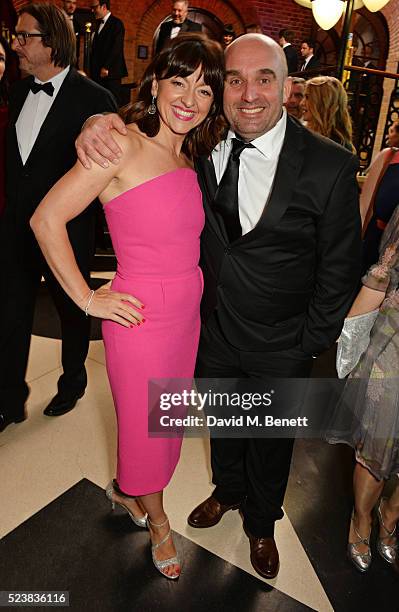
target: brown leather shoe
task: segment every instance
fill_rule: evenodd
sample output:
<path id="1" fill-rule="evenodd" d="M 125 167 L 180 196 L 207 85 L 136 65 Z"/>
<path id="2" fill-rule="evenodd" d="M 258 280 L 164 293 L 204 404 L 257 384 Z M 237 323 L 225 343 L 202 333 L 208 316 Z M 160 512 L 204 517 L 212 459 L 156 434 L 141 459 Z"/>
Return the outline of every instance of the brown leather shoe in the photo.
<path id="1" fill-rule="evenodd" d="M 279 554 L 273 537 L 256 538 L 246 530 L 248 538 L 249 536 L 251 554 L 250 555 L 251 563 L 256 572 L 266 579 L 272 579 L 277 576 L 279 569 Z"/>
<path id="2" fill-rule="evenodd" d="M 213 526 L 219 523 L 223 515 L 228 511 L 237 509 L 240 507 L 240 503 L 232 505 L 225 505 L 220 503 L 212 496 L 210 496 L 192 511 L 187 520 L 189 525 L 195 528 L 205 528 Z"/>

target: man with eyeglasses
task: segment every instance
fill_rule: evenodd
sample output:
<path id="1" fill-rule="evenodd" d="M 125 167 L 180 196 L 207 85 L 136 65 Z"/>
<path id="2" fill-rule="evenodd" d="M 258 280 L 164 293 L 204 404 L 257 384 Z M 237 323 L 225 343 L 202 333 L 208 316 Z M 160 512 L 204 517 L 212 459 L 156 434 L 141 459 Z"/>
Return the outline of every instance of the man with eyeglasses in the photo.
<path id="1" fill-rule="evenodd" d="M 75 61 L 75 37 L 62 10 L 50 4 L 29 4 L 22 9 L 18 19 L 13 47 L 18 55 L 21 69 L 30 76 L 14 84 L 10 92 L 10 118 L 7 137 L 6 207 L 0 223 L 0 261 L 2 296 L 0 305 L 0 431 L 13 422 L 22 421 L 25 417 L 24 405 L 29 393 L 29 388 L 25 381 L 36 296 L 43 275 L 60 317 L 61 325 L 63 373 L 58 381 L 58 391 L 45 410 L 46 416 L 59 416 L 71 410 L 84 393 L 87 382 L 85 364 L 89 343 L 89 320 L 66 295 L 47 266 L 29 225 L 29 221 L 36 207 L 58 179 L 74 165 L 76 158 L 74 142 L 85 120 L 94 113 L 116 110 L 116 105 L 110 93 L 77 72 L 73 66 Z M 90 209 L 68 224 L 68 232 L 82 273 L 89 279 L 90 263 L 93 252 L 93 215 Z"/>
<path id="2" fill-rule="evenodd" d="M 90 75 L 92 79 L 113 93 L 114 96 L 118 103 L 121 104 L 121 79 L 128 75 L 124 54 L 124 39 L 125 31 L 123 22 L 119 19 L 110 13 L 110 0 L 92 0 L 91 9 L 96 20 L 95 32 L 92 40 L 92 44 L 90 60 Z"/>

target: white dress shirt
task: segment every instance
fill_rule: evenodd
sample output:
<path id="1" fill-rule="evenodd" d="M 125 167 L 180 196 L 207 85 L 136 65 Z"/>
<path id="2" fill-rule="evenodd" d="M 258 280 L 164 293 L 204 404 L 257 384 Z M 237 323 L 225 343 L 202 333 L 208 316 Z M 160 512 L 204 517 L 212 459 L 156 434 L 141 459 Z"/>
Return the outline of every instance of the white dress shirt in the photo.
<path id="1" fill-rule="evenodd" d="M 181 30 L 181 28 L 182 24 L 178 26 L 172 26 L 170 35 L 170 39 L 172 39 L 176 37 L 180 34 Z"/>
<path id="2" fill-rule="evenodd" d="M 48 81 L 52 83 L 54 87 L 53 97 L 42 91 L 35 94 L 31 91 L 29 91 L 16 123 L 16 131 L 19 150 L 23 164 L 25 164 L 34 145 L 41 128 L 66 76 L 71 68 L 69 66 Z M 44 82 L 34 78 L 36 83 L 42 84 Z"/>
<path id="3" fill-rule="evenodd" d="M 308 56 L 304 62 L 301 68 L 301 71 L 307 70 L 306 69 L 309 62 L 313 56 L 313 54 L 309 56 Z"/>
<path id="4" fill-rule="evenodd" d="M 97 31 L 97 35 L 98 34 L 101 32 L 104 27 L 106 22 L 109 18 L 111 14 L 111 12 L 107 12 L 105 16 L 102 18 L 102 22 L 101 22 Z"/>
<path id="5" fill-rule="evenodd" d="M 285 136 L 287 117 L 285 107 L 281 118 L 273 128 L 261 136 L 250 142 L 255 148 L 245 148 L 240 155 L 240 163 L 238 189 L 239 216 L 243 235 L 252 230 L 258 222 L 268 200 L 273 184 L 278 161 Z M 212 158 L 215 170 L 218 185 L 227 165 L 232 145 L 232 139 L 236 137 L 234 132 L 230 130 L 226 139 L 219 144 L 212 153 Z"/>

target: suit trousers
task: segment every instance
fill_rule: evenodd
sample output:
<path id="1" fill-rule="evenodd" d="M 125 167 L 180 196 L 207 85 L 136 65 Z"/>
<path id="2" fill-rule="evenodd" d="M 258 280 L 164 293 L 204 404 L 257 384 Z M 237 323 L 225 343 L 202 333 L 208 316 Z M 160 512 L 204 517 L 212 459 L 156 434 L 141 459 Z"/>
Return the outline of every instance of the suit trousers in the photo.
<path id="1" fill-rule="evenodd" d="M 1 357 L 0 380 L 1 412 L 11 417 L 23 414 L 24 405 L 29 393 L 29 388 L 25 380 L 37 293 L 43 275 L 60 318 L 62 342 L 62 358 L 63 373 L 58 381 L 58 392 L 65 399 L 71 399 L 83 392 L 87 384 L 87 376 L 84 363 L 88 353 L 90 333 L 90 320 L 85 314 L 65 293 L 47 266 L 29 267 L 17 264 L 2 271 L 4 295 L 0 305 L 0 353 Z M 83 275 L 89 280 L 89 271 Z"/>
<path id="2" fill-rule="evenodd" d="M 211 443 L 211 463 L 215 488 L 213 495 L 220 503 L 230 505 L 241 503 L 244 520 L 244 527 L 255 537 L 273 537 L 275 521 L 283 517 L 282 506 L 288 479 L 294 440 L 289 438 L 248 438 L 244 439 L 230 438 L 212 438 Z M 199 378 L 253 378 L 259 380 L 270 377 L 283 378 L 305 378 L 309 376 L 312 365 L 312 357 L 304 353 L 300 347 L 295 347 L 278 351 L 242 351 L 230 345 L 223 335 L 215 312 L 202 328 L 195 376 Z"/>

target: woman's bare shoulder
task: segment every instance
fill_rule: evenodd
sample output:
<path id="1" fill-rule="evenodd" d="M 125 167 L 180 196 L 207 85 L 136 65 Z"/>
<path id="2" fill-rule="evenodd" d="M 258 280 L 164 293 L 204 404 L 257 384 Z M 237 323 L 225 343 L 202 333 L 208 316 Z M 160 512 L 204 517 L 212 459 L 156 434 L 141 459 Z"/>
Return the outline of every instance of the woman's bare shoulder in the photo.
<path id="1" fill-rule="evenodd" d="M 131 152 L 136 148 L 141 147 L 141 140 L 139 130 L 135 124 L 131 124 L 126 126 L 127 130 L 127 134 L 124 135 L 119 133 L 116 129 L 111 129 L 111 134 L 114 139 L 121 149 L 123 153 L 127 152 Z"/>

